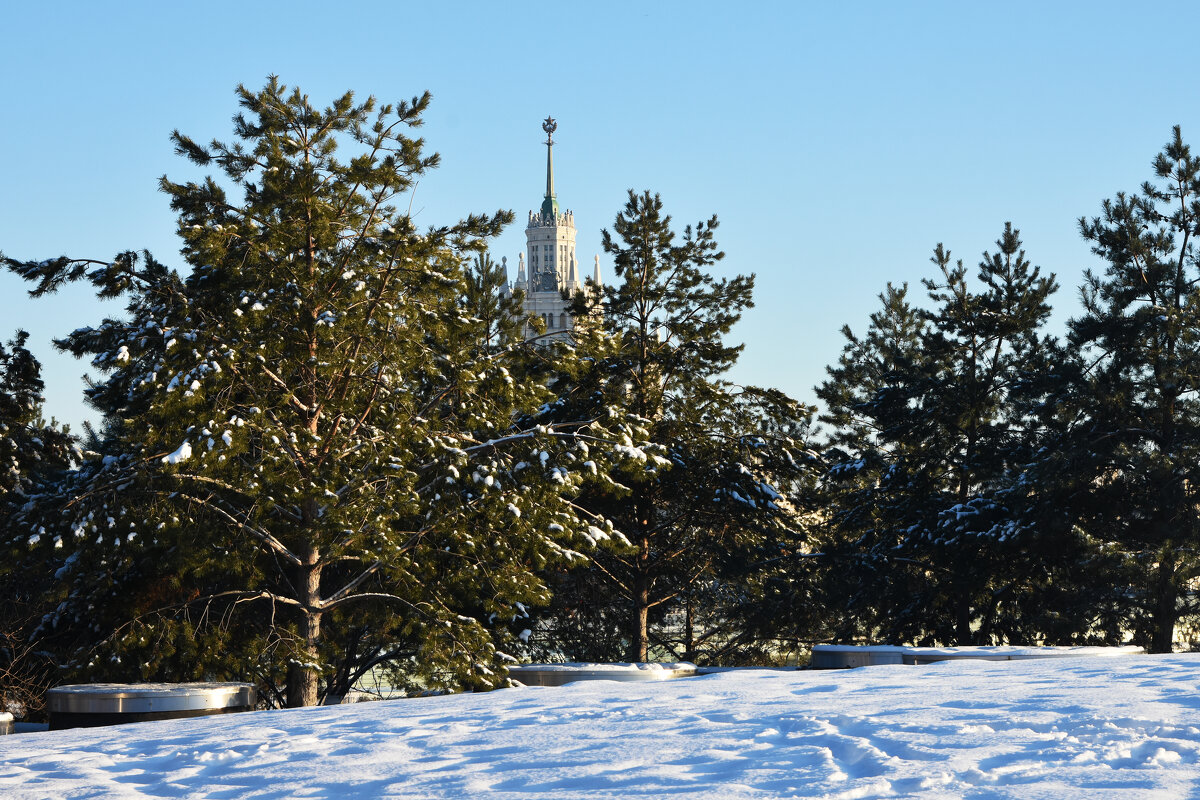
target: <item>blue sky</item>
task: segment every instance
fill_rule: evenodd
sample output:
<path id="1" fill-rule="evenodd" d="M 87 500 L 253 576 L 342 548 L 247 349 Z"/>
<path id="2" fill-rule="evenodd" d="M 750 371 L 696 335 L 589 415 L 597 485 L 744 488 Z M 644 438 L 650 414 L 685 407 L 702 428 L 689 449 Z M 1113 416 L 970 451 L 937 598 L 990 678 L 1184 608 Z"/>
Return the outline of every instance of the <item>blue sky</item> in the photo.
<path id="1" fill-rule="evenodd" d="M 842 348 L 841 325 L 861 331 L 887 281 L 919 284 L 938 241 L 973 265 L 1010 220 L 1021 230 L 1030 260 L 1059 276 L 1055 329 L 1073 313 L 1082 270 L 1100 267 L 1077 232 L 1077 217 L 1096 213 L 1102 200 L 1151 178 L 1150 163 L 1176 125 L 1200 148 L 1196 34 L 1200 6 L 1184 3 L 760 3 L 742 8 L 714 3 L 499 4 L 495 3 L 154 3 L 9 4 L 0 61 L 6 124 L 0 126 L 0 250 L 19 259 L 66 254 L 108 259 L 120 250 L 150 248 L 163 261 L 181 266 L 172 216 L 156 179 L 198 174 L 172 152 L 167 136 L 174 127 L 198 139 L 229 138 L 238 82 L 257 89 L 272 72 L 322 104 L 348 89 L 389 101 L 432 91 L 434 101 L 421 134 L 444 161 L 417 188 L 411 203 L 420 223 L 443 224 L 475 211 L 513 209 L 519 220 L 491 248 L 515 270 L 527 210 L 538 207 L 544 187 L 543 117 L 556 117 L 556 187 L 561 204 L 575 212 L 580 260 L 588 263 L 630 188 L 658 191 L 679 226 L 718 214 L 724 271 L 757 273 L 757 304 L 733 332 L 747 347 L 733 379 L 783 389 L 806 403 Z M 88 417 L 79 393 L 87 365 L 53 352 L 49 340 L 120 310 L 101 306 L 82 286 L 33 302 L 16 278 L 1 275 L 0 336 L 24 326 L 46 368 L 48 413 L 73 424 Z"/>

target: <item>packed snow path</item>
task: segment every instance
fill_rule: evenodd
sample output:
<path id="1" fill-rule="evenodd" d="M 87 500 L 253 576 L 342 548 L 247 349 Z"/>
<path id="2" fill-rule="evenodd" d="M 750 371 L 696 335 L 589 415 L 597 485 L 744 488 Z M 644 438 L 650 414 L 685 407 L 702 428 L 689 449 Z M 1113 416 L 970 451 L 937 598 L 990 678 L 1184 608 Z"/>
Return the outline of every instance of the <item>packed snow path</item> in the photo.
<path id="1" fill-rule="evenodd" d="M 8 798 L 458 798 L 476 796 L 507 798 L 764 798 L 768 797 L 1087 798 L 1180 798 L 1200 795 L 1200 655 L 1062 659 L 1006 663 L 964 662 L 812 672 L 737 671 L 653 684 L 590 682 L 559 688 L 521 688 L 497 692 L 0 737 L 0 796 Z"/>

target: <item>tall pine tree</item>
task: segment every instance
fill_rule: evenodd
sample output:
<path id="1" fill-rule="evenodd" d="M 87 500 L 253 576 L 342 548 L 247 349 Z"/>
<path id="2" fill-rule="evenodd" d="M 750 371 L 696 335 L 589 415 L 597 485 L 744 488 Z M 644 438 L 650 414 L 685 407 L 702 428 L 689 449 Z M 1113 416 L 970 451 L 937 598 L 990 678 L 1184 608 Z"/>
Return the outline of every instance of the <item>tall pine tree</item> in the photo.
<path id="1" fill-rule="evenodd" d="M 925 282 L 931 310 L 916 310 L 907 304 L 904 290 L 888 289 L 884 310 L 872 317 L 872 328 L 865 342 L 850 335 L 840 364 L 817 393 L 829 406 L 828 420 L 837 426 L 833 442 L 842 448 L 831 477 L 846 483 L 837 500 L 836 520 L 850 546 L 844 557 L 857 560 L 864 580 L 853 602 L 867 605 L 868 632 L 901 641 L 969 644 L 1005 638 L 1005 602 L 1018 593 L 1019 574 L 1009 569 L 1029 534 L 1017 521 L 1024 518 L 1010 488 L 1038 447 L 1037 408 L 1048 389 L 1042 380 L 1058 348 L 1040 333 L 1056 283 L 1027 261 L 1016 230 L 1007 224 L 994 253 L 985 253 L 976 273 L 981 289 L 970 287 L 965 266 L 939 244 L 932 259 L 941 276 Z"/>
<path id="2" fill-rule="evenodd" d="M 119 670 L 153 672 L 159 662 L 138 660 L 158 635 L 173 637 L 208 674 L 243 668 L 221 663 L 228 651 L 259 652 L 269 662 L 260 674 L 287 681 L 273 690 L 290 705 L 313 705 L 323 693 L 344 691 L 365 666 L 390 664 L 429 684 L 487 687 L 503 684 L 505 624 L 548 593 L 534 571 L 574 557 L 588 530 L 567 502 L 577 481 L 585 425 L 517 427 L 514 422 L 546 402 L 545 388 L 510 371 L 513 335 L 488 261 L 469 272 L 468 259 L 512 217 L 508 211 L 424 230 L 392 203 L 439 161 L 406 133 L 420 124 L 430 96 L 382 107 L 347 93 L 322 110 L 272 78 L 260 92 L 240 88 L 235 143 L 203 145 L 176 131 L 176 150 L 198 165 L 218 167 L 223 180 L 161 184 L 177 214 L 189 274 L 179 275 L 147 256 L 125 253 L 109 263 L 63 258 L 42 262 L 5 261 L 44 294 L 67 280 L 88 279 L 102 296 L 127 298 L 127 316 L 73 332 L 61 344 L 109 373 L 89 394 L 105 417 L 103 454 L 40 503 L 39 525 L 52 526 L 64 549 L 62 618 L 90 618 L 89 604 L 111 615 L 135 586 L 159 587 L 141 599 L 147 614 L 137 621 L 113 619 L 97 635 L 123 659 Z M 197 627 L 213 633 L 203 641 L 186 632 Z"/>
<path id="3" fill-rule="evenodd" d="M 1177 125 L 1170 140 L 1153 162 L 1155 180 L 1144 183 L 1140 193 L 1121 194 L 1103 203 L 1100 216 L 1080 219 L 1080 232 L 1107 265 L 1103 274 L 1087 272 L 1082 292 L 1084 312 L 1070 323 L 1070 342 L 1086 351 L 1090 364 L 1085 381 L 1075 389 L 1073 407 L 1080 418 L 1073 430 L 1072 447 L 1082 476 L 1073 497 L 1081 523 L 1089 532 L 1128 553 L 1141 575 L 1132 588 L 1137 599 L 1133 626 L 1138 639 L 1155 652 L 1170 652 L 1179 620 L 1200 610 L 1192 585 L 1200 574 L 1200 517 L 1200 398 L 1200 263 L 1196 242 L 1200 232 L 1200 159 L 1192 154 Z"/>
<path id="4" fill-rule="evenodd" d="M 28 333 L 19 330 L 6 347 L 0 344 L 0 711 L 15 711 L 19 717 L 40 712 L 45 690 L 53 684 L 57 664 L 32 638 L 48 608 L 45 598 L 50 569 L 41 552 L 25 547 L 28 537 L 17 517 L 23 507 L 48 483 L 54 481 L 79 455 L 75 441 L 66 429 L 42 418 L 44 384 L 40 364 L 27 347 Z"/>
<path id="5" fill-rule="evenodd" d="M 719 279 L 710 272 L 723 257 L 715 242 L 716 217 L 676 234 L 657 194 L 630 192 L 626 205 L 602 239 L 605 251 L 613 256 L 616 280 L 576 300 L 574 344 L 562 351 L 574 354 L 575 372 L 560 368 L 552 386 L 561 396 L 555 414 L 629 419 L 633 438 L 617 446 L 610 459 L 618 465 L 592 482 L 578 502 L 588 511 L 613 522 L 630 546 L 592 552 L 590 566 L 565 578 L 556 611 L 561 619 L 589 620 L 607 629 L 610 643 L 589 656 L 617 658 L 624 647 L 630 660 L 645 662 L 654 646 L 678 656 L 696 657 L 702 636 L 715 652 L 737 646 L 737 603 L 750 603 L 749 572 L 755 564 L 775 563 L 781 548 L 794 546 L 798 535 L 786 496 L 804 480 L 807 410 L 780 393 L 733 386 L 722 377 L 743 349 L 724 340 L 752 299 L 753 275 Z M 697 607 L 721 630 L 697 631 Z"/>

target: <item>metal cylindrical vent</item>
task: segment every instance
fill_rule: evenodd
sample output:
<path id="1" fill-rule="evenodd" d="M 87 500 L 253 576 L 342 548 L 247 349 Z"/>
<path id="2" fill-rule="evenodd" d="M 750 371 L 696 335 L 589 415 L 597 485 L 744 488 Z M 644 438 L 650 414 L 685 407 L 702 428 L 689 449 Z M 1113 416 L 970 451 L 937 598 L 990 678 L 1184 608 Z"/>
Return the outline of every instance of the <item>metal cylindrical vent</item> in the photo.
<path id="1" fill-rule="evenodd" d="M 47 692 L 50 730 L 78 727 L 92 727 L 137 722 L 203 716 L 252 710 L 256 702 L 256 693 L 253 683 L 200 683 L 160 684 L 82 684 L 57 687 Z"/>
<path id="2" fill-rule="evenodd" d="M 826 645 L 817 645 L 812 648 L 811 667 L 815 669 L 837 669 L 902 663 L 903 648 L 882 646 L 870 647 Z"/>
<path id="3" fill-rule="evenodd" d="M 511 678 L 527 686 L 559 686 L 578 681 L 603 680 L 625 682 L 656 681 L 695 676 L 697 672 L 695 665 L 625 664 L 529 664 L 508 667 Z"/>

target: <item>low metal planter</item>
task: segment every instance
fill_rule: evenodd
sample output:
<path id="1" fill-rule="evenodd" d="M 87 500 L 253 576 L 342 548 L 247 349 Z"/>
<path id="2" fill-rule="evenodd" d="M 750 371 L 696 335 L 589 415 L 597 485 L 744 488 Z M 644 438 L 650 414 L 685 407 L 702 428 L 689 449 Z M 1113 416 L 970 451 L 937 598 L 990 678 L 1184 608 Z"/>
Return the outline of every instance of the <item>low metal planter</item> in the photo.
<path id="1" fill-rule="evenodd" d="M 1109 647 L 1067 646 L 997 646 L 933 647 L 825 645 L 817 645 L 812 648 L 811 667 L 815 669 L 833 669 L 894 664 L 920 665 L 953 660 L 1000 661 L 1089 656 L 1122 656 L 1144 654 L 1144 649 L 1134 646 Z"/>
<path id="2" fill-rule="evenodd" d="M 889 664 L 902 664 L 905 648 L 892 646 L 847 646 L 817 645 L 812 648 L 811 667 L 815 669 L 830 669 L 853 668 Z"/>
<path id="3" fill-rule="evenodd" d="M 509 674 L 511 678 L 527 686 L 561 686 L 571 682 L 603 680 L 626 682 L 658 681 L 693 676 L 697 674 L 696 665 L 679 661 L 678 663 L 568 663 L 528 664 L 509 667 Z"/>
<path id="4" fill-rule="evenodd" d="M 253 683 L 151 683 L 147 684 L 84 684 L 61 686 L 47 691 L 50 730 L 83 727 L 92 727 L 137 722 L 205 716 L 253 710 L 256 703 L 256 693 Z"/>

